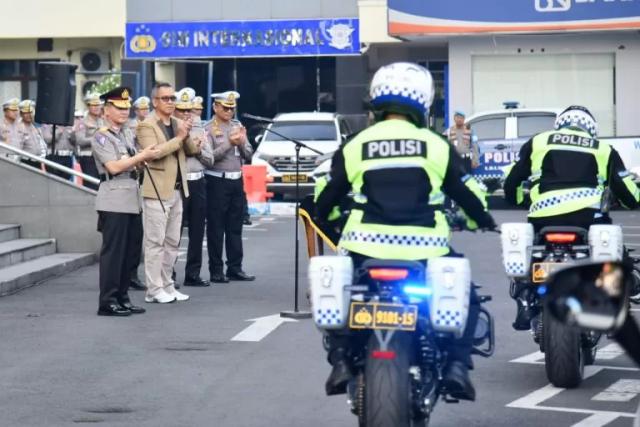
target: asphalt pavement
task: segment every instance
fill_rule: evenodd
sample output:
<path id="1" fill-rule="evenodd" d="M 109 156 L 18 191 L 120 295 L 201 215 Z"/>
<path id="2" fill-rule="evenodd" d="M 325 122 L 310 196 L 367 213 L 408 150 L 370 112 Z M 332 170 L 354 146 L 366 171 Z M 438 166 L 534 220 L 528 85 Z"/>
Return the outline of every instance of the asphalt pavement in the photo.
<path id="1" fill-rule="evenodd" d="M 98 290 L 97 264 L 0 299 L 0 426 L 63 426 L 85 424 L 108 426 L 213 426 L 220 427 L 307 426 L 357 426 L 356 419 L 350 413 L 344 396 L 325 397 L 323 385 L 329 370 L 320 335 L 310 319 L 279 324 L 278 312 L 293 309 L 293 217 L 264 217 L 254 219 L 254 225 L 245 228 L 245 270 L 258 276 L 256 282 L 219 284 L 206 288 L 183 288 L 191 297 L 190 301 L 166 305 L 144 304 L 142 292 L 131 292 L 133 301 L 147 307 L 148 313 L 126 318 L 96 317 Z M 476 403 L 437 404 L 430 426 L 632 426 L 632 417 L 639 403 L 640 373 L 614 343 L 603 341 L 597 364 L 587 370 L 588 377 L 577 391 L 549 387 L 539 353 L 529 333 L 511 330 L 515 306 L 508 296 L 508 282 L 501 268 L 499 235 L 462 233 L 455 235 L 453 245 L 471 259 L 473 277 L 493 299 L 488 305 L 496 320 L 496 354 L 490 359 L 477 358 L 472 376 L 478 395 Z M 640 223 L 638 213 L 616 213 L 615 218 L 623 224 L 627 245 L 640 249 Z M 305 309 L 306 253 L 301 239 L 301 309 Z M 501 211 L 494 214 L 499 222 L 524 220 L 524 211 Z M 177 266 L 179 282 L 183 278 L 185 248 Z M 209 278 L 205 265 L 202 278 Z"/>

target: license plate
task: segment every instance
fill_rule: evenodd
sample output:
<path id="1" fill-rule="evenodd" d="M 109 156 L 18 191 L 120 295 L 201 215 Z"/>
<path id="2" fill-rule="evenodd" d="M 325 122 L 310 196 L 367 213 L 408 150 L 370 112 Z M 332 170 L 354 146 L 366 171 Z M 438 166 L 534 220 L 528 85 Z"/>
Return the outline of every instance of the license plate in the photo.
<path id="1" fill-rule="evenodd" d="M 547 262 L 545 263 L 534 263 L 532 269 L 532 281 L 535 283 L 540 283 L 545 282 L 548 277 L 553 273 L 559 269 L 566 265 L 566 263 L 555 263 Z"/>
<path id="2" fill-rule="evenodd" d="M 284 183 L 288 183 L 303 182 L 307 182 L 308 180 L 308 176 L 303 174 L 297 175 L 297 180 L 295 174 L 291 174 L 293 175 L 283 175 L 282 178 L 282 182 Z"/>
<path id="3" fill-rule="evenodd" d="M 351 302 L 349 323 L 350 329 L 373 329 L 396 330 L 414 331 L 416 327 L 418 306 L 414 305 L 410 305 L 378 303 Z"/>

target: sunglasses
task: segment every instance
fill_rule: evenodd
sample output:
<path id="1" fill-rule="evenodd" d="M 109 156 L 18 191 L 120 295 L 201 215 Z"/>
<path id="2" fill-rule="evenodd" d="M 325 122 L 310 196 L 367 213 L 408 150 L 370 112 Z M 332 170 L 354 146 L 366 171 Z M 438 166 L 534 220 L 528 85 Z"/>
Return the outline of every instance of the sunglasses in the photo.
<path id="1" fill-rule="evenodd" d="M 166 103 L 172 102 L 175 103 L 177 99 L 177 97 L 175 96 L 163 96 L 161 97 L 156 97 L 156 99 L 160 99 L 162 101 Z"/>
<path id="2" fill-rule="evenodd" d="M 223 111 L 227 112 L 231 112 L 235 110 L 235 107 L 227 107 L 223 105 L 219 104 L 217 104 Z"/>

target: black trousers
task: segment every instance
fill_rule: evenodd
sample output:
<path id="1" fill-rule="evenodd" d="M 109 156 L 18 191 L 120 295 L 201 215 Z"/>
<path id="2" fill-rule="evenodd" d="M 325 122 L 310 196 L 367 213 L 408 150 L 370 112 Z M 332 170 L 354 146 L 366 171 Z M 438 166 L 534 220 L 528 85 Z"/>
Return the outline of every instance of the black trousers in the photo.
<path id="1" fill-rule="evenodd" d="M 105 307 L 110 304 L 129 302 L 128 290 L 130 282 L 130 276 L 135 260 L 135 254 L 140 251 L 140 242 L 142 238 L 142 216 L 138 214 L 117 213 L 100 211 L 99 216 L 98 230 L 102 232 L 103 241 L 100 254 L 99 277 L 100 290 L 99 307 Z"/>
<path id="2" fill-rule="evenodd" d="M 46 159 L 72 169 L 73 167 L 73 156 L 62 156 L 55 154 L 57 155 L 47 155 Z M 70 179 L 71 175 L 48 166 L 45 167 L 47 172 L 60 177 L 66 180 Z"/>
<path id="3" fill-rule="evenodd" d="M 204 238 L 207 207 L 207 185 L 204 177 L 197 180 L 192 180 L 188 181 L 189 198 L 183 199 L 183 224 L 188 223 L 188 236 L 189 238 L 185 271 L 185 282 L 192 282 L 200 280 L 200 273 L 202 265 L 203 240 Z"/>
<path id="4" fill-rule="evenodd" d="M 84 174 L 89 175 L 98 179 L 99 179 L 99 176 L 96 164 L 93 156 L 78 156 L 77 160 L 81 167 Z M 96 190 L 98 189 L 98 185 L 93 184 L 88 182 L 83 182 L 83 186 Z"/>
<path id="5" fill-rule="evenodd" d="M 27 158 L 22 158 L 21 161 L 24 164 L 28 165 L 37 169 L 40 169 L 41 167 L 41 162 Z"/>
<path id="6" fill-rule="evenodd" d="M 451 339 L 446 346 L 451 361 L 459 361 L 466 364 L 470 369 L 474 367 L 471 356 L 474 335 L 480 312 L 480 305 L 478 297 L 472 282 L 470 297 L 470 302 L 468 316 L 465 330 L 462 337 L 458 339 Z M 337 350 L 341 349 L 352 357 L 359 353 L 366 340 L 363 336 L 367 336 L 360 331 L 356 331 L 346 328 L 342 330 L 327 331 L 328 359 L 331 364 L 335 363 Z M 355 253 L 349 253 L 353 260 L 355 270 L 359 269 L 362 264 L 370 257 Z M 452 251 L 446 256 L 453 257 L 463 257 L 463 255 Z M 421 261 L 427 263 L 428 261 Z"/>
<path id="7" fill-rule="evenodd" d="M 210 176 L 206 176 L 207 198 L 207 233 L 210 275 L 223 273 L 223 264 L 222 257 L 224 244 L 227 258 L 227 272 L 235 272 L 241 270 L 243 257 L 242 236 L 242 227 L 244 203 L 243 179 L 232 180 Z"/>

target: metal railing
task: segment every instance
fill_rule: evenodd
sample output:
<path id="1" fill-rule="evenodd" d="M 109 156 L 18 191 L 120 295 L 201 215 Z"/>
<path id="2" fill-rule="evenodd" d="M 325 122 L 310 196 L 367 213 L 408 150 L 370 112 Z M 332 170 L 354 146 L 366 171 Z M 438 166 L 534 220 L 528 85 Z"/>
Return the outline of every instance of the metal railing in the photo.
<path id="1" fill-rule="evenodd" d="M 27 158 L 33 161 L 40 162 L 48 167 L 65 173 L 74 176 L 81 178 L 85 181 L 96 185 L 100 185 L 100 180 L 94 177 L 64 166 L 52 161 L 17 148 L 8 144 L 0 142 L 0 149 L 4 149 L 16 154 L 11 155 L 7 153 L 0 153 L 0 157 L 5 157 L 15 161 L 19 162 L 21 158 Z"/>

